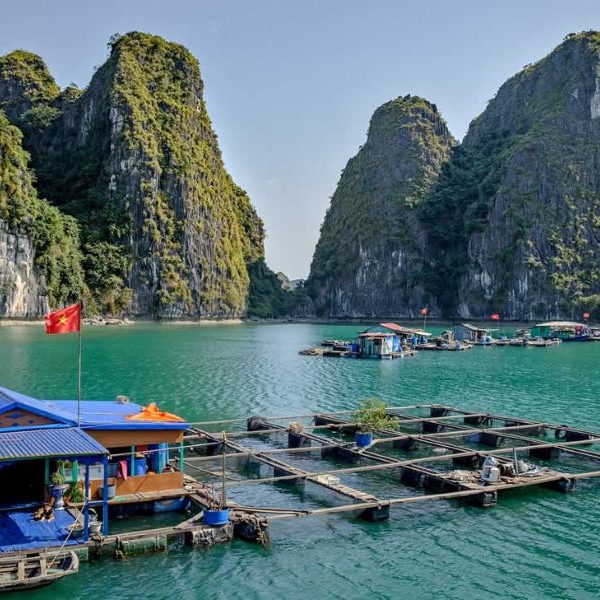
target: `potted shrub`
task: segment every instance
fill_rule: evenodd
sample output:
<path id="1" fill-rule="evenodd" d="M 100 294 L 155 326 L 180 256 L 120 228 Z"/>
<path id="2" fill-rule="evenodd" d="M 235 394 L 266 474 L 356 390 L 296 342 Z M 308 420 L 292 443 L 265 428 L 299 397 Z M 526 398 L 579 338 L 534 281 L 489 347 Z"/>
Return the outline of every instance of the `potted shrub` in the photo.
<path id="1" fill-rule="evenodd" d="M 362 401 L 357 410 L 353 413 L 354 421 L 356 425 L 356 445 L 360 447 L 367 447 L 371 445 L 373 440 L 373 432 L 377 430 L 388 429 L 396 429 L 399 423 L 399 418 L 387 415 L 387 406 L 383 401 L 373 398 Z"/>
<path id="2" fill-rule="evenodd" d="M 69 485 L 65 483 L 65 478 L 59 466 L 59 468 L 51 475 L 51 484 L 49 488 L 50 493 L 54 500 L 53 508 L 56 510 L 60 510 L 64 509 L 64 501 L 63 497 L 70 487 Z"/>

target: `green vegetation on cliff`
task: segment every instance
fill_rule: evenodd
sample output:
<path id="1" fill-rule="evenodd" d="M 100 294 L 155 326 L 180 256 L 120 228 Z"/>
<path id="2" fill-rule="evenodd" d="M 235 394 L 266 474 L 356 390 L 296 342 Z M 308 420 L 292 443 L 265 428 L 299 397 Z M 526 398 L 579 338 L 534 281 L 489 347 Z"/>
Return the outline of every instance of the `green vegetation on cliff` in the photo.
<path id="1" fill-rule="evenodd" d="M 348 163 L 341 176 L 324 221 L 311 266 L 308 288 L 318 313 L 341 315 L 351 313 L 370 315 L 405 314 L 414 308 L 410 304 L 424 301 L 422 290 L 418 289 L 422 260 L 422 235 L 416 217 L 417 211 L 449 156 L 454 142 L 435 106 L 420 97 L 405 96 L 384 104 L 376 110 L 371 120 L 366 143 Z"/>
<path id="2" fill-rule="evenodd" d="M 427 269 L 427 283 L 446 314 L 455 314 L 459 304 L 480 315 L 500 311 L 511 317 L 570 315 L 598 290 L 598 244 L 600 200 L 598 152 L 600 105 L 597 74 L 599 66 L 600 35 L 595 32 L 568 35 L 563 44 L 542 60 L 526 67 L 503 85 L 483 113 L 472 122 L 466 137 L 444 169 L 434 192 L 422 205 L 421 214 L 429 239 L 431 260 Z"/>
<path id="3" fill-rule="evenodd" d="M 159 317 L 194 316 L 240 316 L 246 309 L 250 281 L 249 266 L 263 259 L 263 226 L 246 193 L 234 183 L 225 168 L 203 97 L 203 85 L 197 60 L 182 46 L 148 34 L 136 32 L 110 38 L 110 55 L 83 92 L 71 86 L 61 94 L 38 56 L 15 51 L 0 61 L 0 106 L 20 104 L 21 113 L 10 116 L 25 134 L 25 146 L 31 153 L 40 193 L 64 212 L 76 218 L 81 227 L 83 264 L 90 293 L 88 304 L 92 310 L 152 314 Z"/>
<path id="4" fill-rule="evenodd" d="M 32 241 L 36 251 L 35 264 L 44 276 L 51 306 L 58 306 L 79 297 L 84 288 L 79 249 L 79 229 L 74 219 L 64 215 L 44 201 L 39 199 L 34 188 L 32 175 L 28 168 L 29 157 L 22 147 L 22 134 L 16 127 L 10 124 L 4 113 L 0 110 L 0 218 L 7 222 L 13 231 L 25 233 Z"/>

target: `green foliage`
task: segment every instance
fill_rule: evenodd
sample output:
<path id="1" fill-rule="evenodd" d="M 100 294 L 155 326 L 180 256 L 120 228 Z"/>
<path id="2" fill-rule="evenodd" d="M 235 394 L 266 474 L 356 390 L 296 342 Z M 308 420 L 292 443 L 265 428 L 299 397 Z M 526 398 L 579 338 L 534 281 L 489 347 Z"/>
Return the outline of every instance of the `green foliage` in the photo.
<path id="1" fill-rule="evenodd" d="M 105 242 L 86 243 L 83 248 L 83 265 L 86 281 L 90 289 L 89 298 L 87 304 L 89 313 L 98 313 L 101 308 L 111 314 L 120 314 L 126 310 L 131 299 L 131 290 L 123 285 L 128 272 L 130 259 L 126 255 L 123 246 Z"/>
<path id="2" fill-rule="evenodd" d="M 62 214 L 43 200 L 38 199 L 33 184 L 33 178 L 27 166 L 29 157 L 21 146 L 22 133 L 15 127 L 10 125 L 4 114 L 0 111 L 0 217 L 8 222 L 11 228 L 21 231 L 30 236 L 36 251 L 35 263 L 44 275 L 51 306 L 58 306 L 68 301 L 79 297 L 84 285 L 80 263 L 79 240 L 79 230 L 75 220 Z"/>
<path id="3" fill-rule="evenodd" d="M 53 100 L 59 95 L 60 89 L 49 72 L 42 58 L 35 54 L 24 50 L 16 50 L 0 58 L 0 83 L 10 83 L 19 87 L 23 99 L 31 103 L 40 102 L 49 102 Z"/>
<path id="4" fill-rule="evenodd" d="M 291 316 L 309 300 L 304 287 L 290 290 L 283 288 L 280 276 L 274 273 L 261 258 L 247 266 L 250 278 L 247 313 L 248 317 L 273 318 Z"/>
<path id="5" fill-rule="evenodd" d="M 22 119 L 26 125 L 36 128 L 43 128 L 47 127 L 62 114 L 58 108 L 43 104 L 39 104 L 29 109 L 22 114 Z"/>
<path id="6" fill-rule="evenodd" d="M 51 476 L 51 483 L 55 486 L 59 486 L 64 484 L 65 482 L 65 478 L 61 470 L 59 468 L 58 470 L 54 472 Z"/>
<path id="7" fill-rule="evenodd" d="M 387 405 L 381 400 L 375 398 L 371 398 L 361 401 L 358 408 L 353 414 L 353 420 L 361 431 L 369 432 L 373 432 L 377 430 L 388 429 L 397 429 L 399 422 L 398 417 L 388 415 L 387 410 Z"/>

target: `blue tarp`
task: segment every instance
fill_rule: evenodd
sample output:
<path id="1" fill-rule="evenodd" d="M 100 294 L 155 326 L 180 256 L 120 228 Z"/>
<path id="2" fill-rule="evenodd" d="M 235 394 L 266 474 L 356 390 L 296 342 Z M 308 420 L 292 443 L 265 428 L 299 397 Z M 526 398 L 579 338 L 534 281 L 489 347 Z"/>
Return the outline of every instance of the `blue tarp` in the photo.
<path id="1" fill-rule="evenodd" d="M 69 527 L 76 521 L 68 510 L 57 510 L 53 512 L 55 516 L 54 521 L 34 521 L 31 512 L 17 511 L 0 514 L 0 553 L 40 548 L 62 546 L 69 532 Z M 67 545 L 73 545 L 80 542 L 73 534 L 67 541 Z"/>

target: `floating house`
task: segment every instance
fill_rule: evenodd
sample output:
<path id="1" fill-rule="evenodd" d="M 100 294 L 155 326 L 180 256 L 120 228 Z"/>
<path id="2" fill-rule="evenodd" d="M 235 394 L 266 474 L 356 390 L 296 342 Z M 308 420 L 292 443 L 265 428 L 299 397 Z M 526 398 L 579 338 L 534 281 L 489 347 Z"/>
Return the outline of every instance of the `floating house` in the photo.
<path id="1" fill-rule="evenodd" d="M 169 450 L 175 443 L 180 445 L 180 458 L 183 451 L 183 435 L 190 425 L 178 416 L 161 412 L 153 405 L 142 407 L 123 398 L 119 401 L 100 401 L 40 400 L 0 387 L 0 553 L 61 545 L 66 541 L 75 544 L 88 539 L 90 520 L 95 512 L 101 512 L 102 533 L 108 534 L 110 515 L 130 514 L 137 510 L 149 513 L 174 508 L 177 501 L 184 498 L 183 473 L 168 466 Z M 34 519 L 35 508 L 50 506 L 51 519 Z M 70 499 L 69 509 L 62 509 L 62 494 Z M 80 528 L 80 535 L 72 535 L 72 528 Z M 60 494 L 55 491 L 62 487 Z"/>
<path id="2" fill-rule="evenodd" d="M 551 321 L 534 325 L 531 330 L 532 337 L 540 337 L 544 339 L 559 339 L 563 341 L 588 341 L 592 339 L 590 328 L 585 324 L 567 321 Z"/>
<path id="3" fill-rule="evenodd" d="M 492 333 L 498 329 L 494 329 L 478 327 L 468 323 L 462 323 L 464 324 L 457 325 L 452 328 L 452 332 L 456 341 L 466 341 L 473 344 L 480 345 L 491 345 L 493 342 Z"/>
<path id="4" fill-rule="evenodd" d="M 405 327 L 395 323 L 381 323 L 364 331 L 359 334 L 360 356 L 364 358 L 395 358 L 403 355 L 406 349 L 415 347 L 418 343 L 426 341 L 427 337 L 432 335 L 424 331 Z"/>

